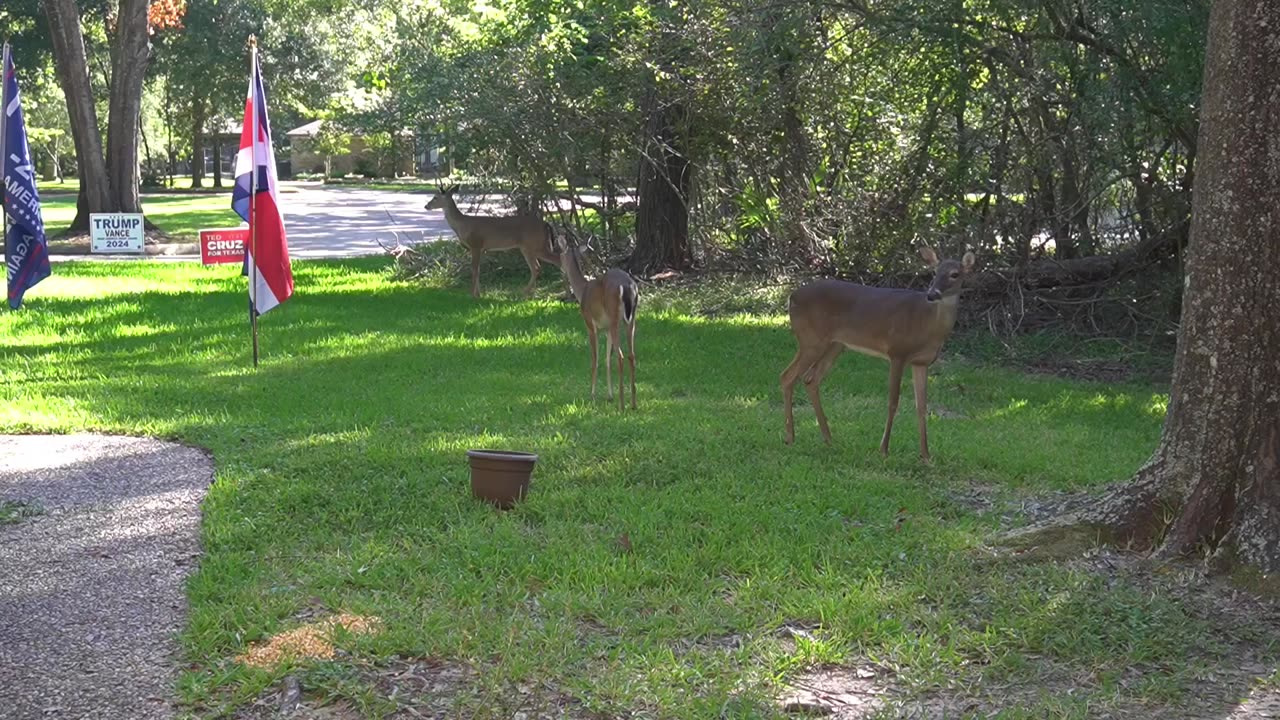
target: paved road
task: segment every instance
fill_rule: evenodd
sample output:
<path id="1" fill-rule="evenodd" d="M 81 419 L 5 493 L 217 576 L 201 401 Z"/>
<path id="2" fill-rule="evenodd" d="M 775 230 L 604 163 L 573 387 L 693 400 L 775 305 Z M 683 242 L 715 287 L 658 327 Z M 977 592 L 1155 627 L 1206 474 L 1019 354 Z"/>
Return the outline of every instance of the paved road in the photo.
<path id="1" fill-rule="evenodd" d="M 285 219 L 291 258 L 349 257 L 381 253 L 379 241 L 389 246 L 394 245 L 398 236 L 405 244 L 443 237 L 449 239 L 454 237 L 441 210 L 426 210 L 424 206 L 430 198 L 430 193 L 327 187 L 311 184 L 292 185 L 298 191 L 280 193 L 280 200 Z"/>
<path id="2" fill-rule="evenodd" d="M 455 236 L 445 220 L 442 210 L 426 210 L 425 206 L 431 196 L 430 192 L 393 191 L 327 186 L 316 183 L 286 183 L 279 196 L 285 220 L 291 259 L 354 257 L 384 252 L 379 242 L 393 247 L 397 240 L 405 244 L 437 240 L 455 241 Z M 501 203 L 503 196 L 491 195 L 481 198 L 469 196 L 458 198 L 461 208 L 465 213 L 503 215 L 512 214 L 515 209 Z M 112 255 L 53 255 L 53 261 L 81 260 L 135 260 L 138 256 Z M 194 255 L 152 256 L 155 261 L 199 261 L 197 250 Z"/>

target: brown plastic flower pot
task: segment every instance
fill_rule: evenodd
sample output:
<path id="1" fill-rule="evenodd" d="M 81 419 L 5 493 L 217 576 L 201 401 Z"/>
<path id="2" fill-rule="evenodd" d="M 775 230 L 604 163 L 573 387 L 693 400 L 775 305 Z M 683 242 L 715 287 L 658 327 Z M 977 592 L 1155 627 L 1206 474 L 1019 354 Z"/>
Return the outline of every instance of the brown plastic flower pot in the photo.
<path id="1" fill-rule="evenodd" d="M 531 476 L 537 458 L 536 454 L 514 451 L 484 450 L 467 450 L 470 465 L 472 493 L 474 497 L 490 502 L 502 509 L 508 509 L 527 495 Z"/>

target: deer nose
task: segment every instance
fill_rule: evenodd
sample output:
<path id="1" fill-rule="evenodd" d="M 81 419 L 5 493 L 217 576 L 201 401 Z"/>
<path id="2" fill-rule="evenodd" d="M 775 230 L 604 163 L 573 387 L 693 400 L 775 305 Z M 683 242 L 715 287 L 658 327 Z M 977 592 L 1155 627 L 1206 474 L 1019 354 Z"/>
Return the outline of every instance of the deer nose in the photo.
<path id="1" fill-rule="evenodd" d="M 927 292 L 926 297 L 928 301 L 933 302 L 937 301 L 942 297 L 942 293 L 938 289 L 934 288 L 930 288 Z"/>

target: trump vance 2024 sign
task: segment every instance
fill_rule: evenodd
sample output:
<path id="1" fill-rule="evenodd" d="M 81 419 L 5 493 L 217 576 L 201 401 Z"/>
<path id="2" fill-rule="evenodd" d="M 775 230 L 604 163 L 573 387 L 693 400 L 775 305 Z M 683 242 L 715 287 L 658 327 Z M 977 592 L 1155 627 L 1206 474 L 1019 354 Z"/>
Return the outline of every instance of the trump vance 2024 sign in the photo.
<path id="1" fill-rule="evenodd" d="M 91 253 L 142 253 L 144 242 L 143 214 L 113 213 L 91 213 L 90 220 Z"/>

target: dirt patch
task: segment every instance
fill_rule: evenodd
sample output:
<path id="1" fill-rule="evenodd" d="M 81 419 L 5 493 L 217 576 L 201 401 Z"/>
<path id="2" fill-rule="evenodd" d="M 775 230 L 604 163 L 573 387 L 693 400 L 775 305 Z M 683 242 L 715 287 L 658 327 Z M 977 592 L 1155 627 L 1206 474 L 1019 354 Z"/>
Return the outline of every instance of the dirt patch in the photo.
<path id="1" fill-rule="evenodd" d="M 792 678 L 785 683 L 778 700 L 780 709 L 787 714 L 833 718 L 837 720 L 859 720 L 875 716 L 885 705 L 886 697 L 890 691 L 889 678 L 871 665 L 855 666 L 826 666 L 814 669 Z"/>
<path id="2" fill-rule="evenodd" d="M 606 716 L 588 710 L 578 701 L 549 683 L 524 683 L 498 689 L 486 688 L 480 672 L 464 664 L 428 658 L 393 658 L 374 662 L 315 668 L 310 672 L 288 677 L 236 712 L 235 720 L 264 720 L 284 717 L 333 720 L 354 720 L 373 716 L 394 720 L 426 718 L 496 717 L 524 720 L 603 720 Z"/>
<path id="3" fill-rule="evenodd" d="M 1032 495 L 1021 495 L 987 483 L 973 482 L 967 485 L 943 491 L 948 503 L 953 508 L 957 507 L 979 515 L 998 515 L 1002 527 L 1007 529 L 1023 524 L 1036 522 L 1082 508 L 1096 499 L 1102 490 L 1057 491 Z"/>
<path id="4" fill-rule="evenodd" d="M 161 230 L 152 228 L 145 231 L 143 254 L 147 256 L 161 256 L 199 253 L 199 245 L 190 238 L 181 238 L 172 236 Z M 91 241 L 88 233 L 76 233 L 61 236 L 49 242 L 49 254 L 54 255 L 91 255 Z"/>
<path id="5" fill-rule="evenodd" d="M 1070 359 L 1044 358 L 1031 363 L 1027 368 L 1028 372 L 1035 374 L 1045 374 L 1077 380 L 1110 383 L 1124 382 L 1134 378 L 1135 374 L 1134 368 L 1122 361 L 1095 359 Z"/>

